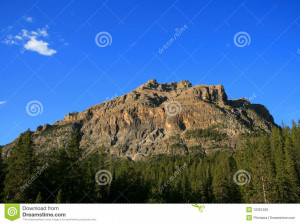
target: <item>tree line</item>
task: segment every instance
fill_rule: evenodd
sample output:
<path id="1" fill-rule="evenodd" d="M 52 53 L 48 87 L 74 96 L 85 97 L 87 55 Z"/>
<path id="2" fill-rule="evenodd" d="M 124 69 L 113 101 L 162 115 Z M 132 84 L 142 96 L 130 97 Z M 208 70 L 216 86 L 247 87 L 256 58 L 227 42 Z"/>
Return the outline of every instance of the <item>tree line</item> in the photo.
<path id="1" fill-rule="evenodd" d="M 91 154 L 84 156 L 79 144 L 81 138 L 79 130 L 74 131 L 68 145 L 62 148 L 40 153 L 35 153 L 32 137 L 32 133 L 29 129 L 17 139 L 11 153 L 5 161 L 0 160 L 0 201 L 7 203 L 125 203 L 277 203 L 300 203 L 300 121 L 289 127 L 273 128 L 271 134 L 263 134 L 258 137 L 243 137 L 240 145 L 235 152 L 227 150 L 207 156 L 201 153 L 185 155 L 161 155 L 153 156 L 141 161 L 133 162 L 126 159 L 114 158 L 110 155 L 105 153 L 105 148 L 101 147 Z M 96 176 L 103 171 L 107 171 L 105 176 Z"/>

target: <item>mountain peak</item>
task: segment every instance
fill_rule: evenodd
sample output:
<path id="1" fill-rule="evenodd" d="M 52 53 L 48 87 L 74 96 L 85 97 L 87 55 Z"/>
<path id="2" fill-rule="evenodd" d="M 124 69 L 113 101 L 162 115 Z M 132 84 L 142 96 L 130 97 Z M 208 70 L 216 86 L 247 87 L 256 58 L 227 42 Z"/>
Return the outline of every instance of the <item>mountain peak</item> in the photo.
<path id="1" fill-rule="evenodd" d="M 146 83 L 140 86 L 137 90 L 150 90 L 167 91 L 173 91 L 186 89 L 192 87 L 192 84 L 187 80 L 185 80 L 178 82 L 165 83 L 159 84 L 156 79 L 151 79 L 153 80 L 150 80 Z"/>
<path id="2" fill-rule="evenodd" d="M 80 144 L 87 155 L 103 145 L 109 154 L 120 157 L 126 157 L 135 160 L 149 154 L 184 154 L 191 153 L 195 148 L 199 147 L 207 153 L 211 153 L 214 144 L 213 151 L 229 148 L 233 150 L 236 146 L 235 139 L 238 134 L 257 132 L 269 132 L 274 125 L 274 121 L 268 110 L 263 105 L 253 104 L 243 99 L 233 100 L 228 100 L 223 85 L 199 85 L 193 86 L 189 81 L 185 80 L 178 82 L 165 83 L 159 84 L 156 79 L 152 79 L 129 93 L 93 106 L 82 112 L 68 113 L 62 121 L 58 121 L 51 125 L 39 126 L 34 134 L 34 141 L 37 151 L 63 147 L 67 142 L 74 130 L 80 130 L 82 138 Z M 213 130 L 225 139 L 219 142 L 202 139 L 190 139 L 186 137 L 187 132 L 192 133 L 200 129 Z M 9 151 L 10 146 L 4 146 L 4 153 Z"/>

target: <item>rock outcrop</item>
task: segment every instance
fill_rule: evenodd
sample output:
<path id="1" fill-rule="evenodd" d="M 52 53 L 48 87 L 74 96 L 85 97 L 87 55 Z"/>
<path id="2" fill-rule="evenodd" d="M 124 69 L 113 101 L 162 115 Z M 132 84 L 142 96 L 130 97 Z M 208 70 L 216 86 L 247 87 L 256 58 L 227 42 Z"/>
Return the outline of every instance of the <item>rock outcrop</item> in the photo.
<path id="1" fill-rule="evenodd" d="M 159 84 L 154 78 L 130 93 L 96 105 L 80 113 L 74 112 L 68 113 L 62 121 L 58 121 L 51 125 L 39 126 L 34 133 L 34 141 L 37 152 L 62 147 L 68 144 L 72 132 L 78 128 L 82 134 L 81 145 L 86 155 L 104 146 L 107 152 L 113 155 L 137 160 L 151 154 L 183 154 L 199 152 L 208 154 L 217 150 L 235 150 L 237 138 L 242 134 L 249 134 L 257 132 L 269 132 L 274 125 L 274 121 L 268 110 L 262 105 L 250 103 L 247 99 L 229 100 L 222 85 L 201 85 L 193 86 L 187 81 Z M 217 139 L 202 137 L 187 138 L 186 134 L 199 129 L 207 129 L 219 134 L 223 139 Z M 14 143 L 4 146 L 3 152 L 6 157 Z"/>

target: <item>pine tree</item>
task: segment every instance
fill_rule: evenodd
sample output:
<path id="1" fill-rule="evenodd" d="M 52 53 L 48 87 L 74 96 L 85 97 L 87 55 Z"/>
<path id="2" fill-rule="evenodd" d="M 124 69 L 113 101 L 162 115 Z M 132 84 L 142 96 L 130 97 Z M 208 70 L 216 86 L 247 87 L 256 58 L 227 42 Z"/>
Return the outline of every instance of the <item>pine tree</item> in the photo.
<path id="1" fill-rule="evenodd" d="M 35 198 L 34 192 L 36 192 L 35 186 L 36 182 L 31 180 L 37 167 L 37 163 L 33 147 L 32 134 L 30 130 L 27 130 L 23 136 L 20 136 L 14 146 L 11 154 L 6 161 L 7 165 L 7 174 L 5 178 L 4 188 L 5 202 L 33 202 Z"/>
<path id="2" fill-rule="evenodd" d="M 225 153 L 221 155 L 220 155 L 216 161 L 214 165 L 214 172 L 212 184 L 214 197 L 215 202 L 222 203 L 233 203 L 239 200 L 239 197 L 237 187 L 232 179 L 234 175 L 234 171 L 236 170 L 234 163 L 234 161 L 232 157 L 225 154 Z"/>
<path id="3" fill-rule="evenodd" d="M 95 189 L 97 196 L 97 201 L 102 202 L 104 202 L 108 200 L 108 192 L 110 187 L 109 184 L 110 184 L 109 181 L 107 185 L 96 185 Z M 104 149 L 105 151 L 104 147 L 101 147 L 99 150 L 98 164 L 98 168 L 96 172 L 102 172 L 100 171 L 105 169 L 104 165 L 105 161 L 105 156 Z M 96 174 L 95 172 L 94 176 L 95 177 L 95 174 Z M 96 179 L 94 178 L 94 180 Z"/>
<path id="4" fill-rule="evenodd" d="M 273 128 L 272 131 L 270 139 L 271 145 L 272 155 L 275 163 L 276 175 L 276 185 L 278 192 L 278 197 L 274 198 L 275 202 L 288 202 L 289 200 L 288 177 L 287 179 L 286 173 L 287 173 L 285 161 L 284 142 L 284 140 L 281 132 L 279 128 Z"/>
<path id="5" fill-rule="evenodd" d="M 39 192 L 35 200 L 35 203 L 42 203 L 42 199 L 41 192 Z"/>
<path id="6" fill-rule="evenodd" d="M 291 138 L 293 146 L 294 155 L 294 159 L 296 162 L 296 170 L 299 182 L 300 180 L 300 119 L 298 122 L 298 126 L 293 120 L 292 123 L 293 125 L 291 131 Z M 300 187 L 299 190 L 300 192 Z"/>
<path id="7" fill-rule="evenodd" d="M 88 162 L 87 166 L 84 168 L 85 170 L 84 178 L 85 192 L 88 196 L 89 197 L 85 197 L 83 201 L 80 202 L 90 202 L 88 203 L 97 202 L 95 201 L 96 195 L 96 191 L 95 193 L 96 187 L 95 176 L 95 172 L 90 162 Z"/>
<path id="8" fill-rule="evenodd" d="M 74 202 L 77 203 L 85 196 L 84 192 L 82 192 L 83 186 L 83 178 L 81 166 L 80 162 L 81 156 L 80 142 L 81 138 L 80 133 L 78 129 L 76 129 L 73 133 L 71 137 L 71 140 L 66 150 L 67 157 L 66 166 L 66 171 L 64 177 L 63 184 L 65 187 L 64 193 L 65 192 L 66 201 L 70 203 Z"/>
<path id="9" fill-rule="evenodd" d="M 287 202 L 299 202 L 300 200 L 298 186 L 299 188 L 299 182 L 297 170 L 297 164 L 295 160 L 296 155 L 291 137 L 290 137 L 289 133 L 286 134 L 285 145 L 285 151 L 286 169 L 287 173 L 286 173 L 288 180 L 289 195 L 288 199 L 289 198 Z"/>
<path id="10" fill-rule="evenodd" d="M 57 204 L 62 203 L 63 203 L 62 190 L 61 188 L 58 192 L 57 197 L 56 195 L 55 203 L 59 203 Z"/>
<path id="11" fill-rule="evenodd" d="M 300 150 L 300 119 L 298 122 L 298 126 L 295 121 L 292 121 L 291 136 L 295 149 L 296 149 Z"/>
<path id="12" fill-rule="evenodd" d="M 55 199 L 52 195 L 48 190 L 53 191 L 57 190 L 61 188 L 67 188 L 66 181 L 67 176 L 66 174 L 69 162 L 68 159 L 66 151 L 63 147 L 58 149 L 52 149 L 48 152 L 47 152 L 42 156 L 40 158 L 40 163 L 43 164 L 48 164 L 47 168 L 42 174 L 39 178 L 40 181 L 38 183 L 40 184 L 39 189 L 41 193 L 45 199 L 44 203 L 53 203 Z"/>
<path id="13" fill-rule="evenodd" d="M 0 145 L 0 202 L 2 202 L 3 193 L 4 183 L 3 185 L 5 176 L 4 164 L 2 158 L 2 148 Z"/>
<path id="14" fill-rule="evenodd" d="M 252 152 L 253 152 L 251 161 L 249 165 L 251 166 L 252 180 L 253 191 L 254 193 L 251 200 L 258 203 L 269 203 L 274 202 L 274 198 L 278 198 L 278 193 L 274 185 L 276 184 L 275 177 L 276 172 L 275 171 L 275 164 L 272 159 L 271 152 L 271 147 L 269 137 L 266 135 L 256 140 L 255 147 Z"/>

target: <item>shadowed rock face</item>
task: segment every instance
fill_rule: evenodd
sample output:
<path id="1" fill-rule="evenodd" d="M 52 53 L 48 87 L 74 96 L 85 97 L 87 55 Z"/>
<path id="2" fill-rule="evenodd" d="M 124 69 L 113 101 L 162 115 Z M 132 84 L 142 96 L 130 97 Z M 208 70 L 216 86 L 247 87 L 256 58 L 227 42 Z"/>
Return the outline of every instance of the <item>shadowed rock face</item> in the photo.
<path id="1" fill-rule="evenodd" d="M 159 84 L 153 79 L 129 93 L 94 106 L 80 113 L 75 112 L 67 114 L 63 120 L 43 127 L 39 126 L 34 133 L 35 146 L 37 151 L 46 151 L 52 148 L 64 147 L 68 143 L 71 133 L 78 128 L 82 134 L 81 146 L 87 155 L 103 145 L 108 153 L 121 157 L 130 157 L 134 161 L 150 154 L 181 154 L 192 153 L 195 149 L 199 149 L 208 154 L 216 150 L 229 149 L 234 150 L 238 134 L 251 133 L 260 131 L 268 133 L 275 124 L 273 118 L 263 105 L 251 104 L 247 99 L 229 100 L 222 85 L 201 85 L 193 86 L 187 81 Z M 204 138 L 186 138 L 186 132 L 190 130 L 213 128 L 225 137 L 220 141 Z M 13 144 L 5 145 L 3 152 L 5 156 Z"/>

